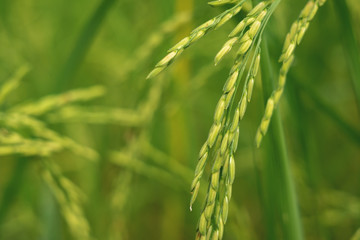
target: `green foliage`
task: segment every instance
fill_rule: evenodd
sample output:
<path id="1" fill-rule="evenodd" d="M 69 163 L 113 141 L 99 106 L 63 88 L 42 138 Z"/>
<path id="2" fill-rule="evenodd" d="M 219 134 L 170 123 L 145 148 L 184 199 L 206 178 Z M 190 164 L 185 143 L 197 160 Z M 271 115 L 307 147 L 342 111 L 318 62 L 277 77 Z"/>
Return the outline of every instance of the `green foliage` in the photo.
<path id="1" fill-rule="evenodd" d="M 207 7 L 204 1 L 186 0 L 163 1 L 97 0 L 85 1 L 3 0 L 0 4 L 0 239 L 194 239 L 225 239 L 358 239 L 360 214 L 359 161 L 360 152 L 359 75 L 360 4 L 356 0 L 340 1 L 309 0 L 307 4 L 302 1 L 282 1 L 218 0 L 209 2 Z"/>

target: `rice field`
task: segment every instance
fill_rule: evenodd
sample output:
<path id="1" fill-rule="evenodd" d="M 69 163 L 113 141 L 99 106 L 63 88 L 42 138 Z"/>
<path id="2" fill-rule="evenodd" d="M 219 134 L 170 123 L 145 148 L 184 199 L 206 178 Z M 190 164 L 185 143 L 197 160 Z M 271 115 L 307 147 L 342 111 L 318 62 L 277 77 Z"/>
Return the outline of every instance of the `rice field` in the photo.
<path id="1" fill-rule="evenodd" d="M 356 0 L 304 0 L 300 1 L 272 0 L 217 0 L 208 2 L 196 0 L 151 0 L 147 1 L 117 0 L 60 1 L 30 0 L 1 0 L 0 8 L 0 239 L 10 240 L 43 239 L 118 240 L 163 239 L 228 240 L 235 239 L 258 240 L 360 240 L 360 3 Z"/>

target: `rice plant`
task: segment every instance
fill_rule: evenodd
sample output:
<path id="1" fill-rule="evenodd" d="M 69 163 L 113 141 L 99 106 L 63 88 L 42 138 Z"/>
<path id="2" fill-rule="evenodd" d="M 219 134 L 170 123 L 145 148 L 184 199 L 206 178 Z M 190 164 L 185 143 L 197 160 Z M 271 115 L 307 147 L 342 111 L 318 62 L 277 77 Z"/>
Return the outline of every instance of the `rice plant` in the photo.
<path id="1" fill-rule="evenodd" d="M 238 50 L 228 78 L 223 88 L 223 93 L 216 107 L 214 115 L 214 123 L 209 131 L 209 135 L 199 154 L 199 161 L 196 167 L 194 179 L 191 186 L 190 211 L 197 196 L 200 186 L 200 180 L 204 172 L 207 161 L 211 150 L 214 154 L 214 160 L 212 165 L 207 196 L 197 229 L 196 239 L 222 239 L 229 209 L 229 204 L 232 194 L 232 187 L 235 177 L 235 164 L 234 153 L 238 148 L 239 124 L 245 114 L 247 105 L 251 100 L 255 79 L 259 69 L 261 58 L 261 45 L 263 31 L 280 1 L 262 1 L 252 8 L 247 14 L 237 25 L 229 35 L 229 39 L 215 57 L 215 65 L 238 43 Z M 273 112 L 278 104 L 284 89 L 287 74 L 293 61 L 295 47 L 300 44 L 312 20 L 315 16 L 319 7 L 323 5 L 326 1 L 314 1 L 310 0 L 300 14 L 298 19 L 293 23 L 284 43 L 283 50 L 279 60 L 282 64 L 277 85 L 267 102 L 264 115 L 256 134 L 256 144 L 259 148 L 262 139 L 267 132 Z M 235 6 L 201 25 L 192 31 L 189 37 L 183 39 L 168 51 L 168 55 L 162 59 L 147 77 L 152 78 L 161 72 L 181 54 L 183 50 L 205 35 L 208 31 L 215 30 L 239 13 L 245 1 L 225 1 L 219 0 L 208 3 L 213 6 L 219 6 L 231 3 Z M 247 69 L 247 74 L 245 74 L 242 94 L 232 116 L 233 101 L 243 75 Z M 295 226 L 297 233 L 293 237 L 297 239 L 302 239 L 300 226 Z M 289 221 L 295 221 L 299 223 L 299 219 L 293 219 Z M 294 202 L 295 199 L 288 199 Z"/>

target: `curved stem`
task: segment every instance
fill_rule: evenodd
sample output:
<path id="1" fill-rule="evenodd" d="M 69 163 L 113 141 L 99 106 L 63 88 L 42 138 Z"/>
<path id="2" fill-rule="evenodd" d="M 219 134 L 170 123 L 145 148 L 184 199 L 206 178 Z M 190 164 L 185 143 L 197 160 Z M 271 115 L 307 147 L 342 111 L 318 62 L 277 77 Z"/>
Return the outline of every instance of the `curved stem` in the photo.
<path id="1" fill-rule="evenodd" d="M 283 128 L 280 117 L 279 110 L 275 110 L 269 130 L 269 136 L 271 140 L 271 145 L 275 158 L 274 162 L 272 163 L 273 167 L 267 168 L 266 171 L 277 171 L 269 173 L 269 175 L 275 177 L 279 186 L 273 186 L 279 190 L 274 193 L 279 195 L 277 196 L 271 196 L 280 200 L 282 214 L 281 214 L 284 225 L 284 229 L 286 229 L 286 239 L 299 240 L 303 240 L 303 232 L 296 194 L 294 182 L 287 153 Z M 261 67 L 263 87 L 263 93 L 266 100 L 270 96 L 275 80 L 271 65 L 266 39 L 265 36 L 262 43 L 262 55 Z"/>

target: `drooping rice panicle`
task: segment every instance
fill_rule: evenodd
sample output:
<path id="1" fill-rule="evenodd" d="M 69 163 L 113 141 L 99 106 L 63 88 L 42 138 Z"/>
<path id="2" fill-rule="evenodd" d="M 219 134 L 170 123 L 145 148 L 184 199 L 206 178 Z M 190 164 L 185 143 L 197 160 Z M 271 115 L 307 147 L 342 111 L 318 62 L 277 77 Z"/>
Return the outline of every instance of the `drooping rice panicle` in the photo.
<path id="1" fill-rule="evenodd" d="M 174 46 L 168 50 L 168 55 L 163 58 L 148 75 L 147 80 L 156 76 L 169 66 L 184 50 L 197 41 L 210 31 L 218 28 L 222 26 L 234 16 L 239 13 L 245 0 L 241 0 L 240 2 L 233 7 L 201 25 L 192 31 L 188 37 L 186 37 L 180 41 Z"/>
<path id="2" fill-rule="evenodd" d="M 106 93 L 106 89 L 102 86 L 95 86 L 84 89 L 73 90 L 63 93 L 63 94 L 47 96 L 35 102 L 33 102 L 16 106 L 8 111 L 13 112 L 19 113 L 36 116 L 42 115 L 48 112 L 62 107 L 69 104 L 76 102 L 85 102 L 102 96 Z"/>
<path id="3" fill-rule="evenodd" d="M 237 148 L 239 135 L 239 122 L 243 117 L 245 113 L 247 104 L 251 99 L 251 94 L 255 77 L 259 69 L 260 55 L 260 42 L 263 29 L 278 3 L 276 2 L 266 9 L 267 3 L 261 3 L 253 8 L 256 9 L 249 12 L 249 17 L 259 14 L 254 19 L 245 33 L 241 32 L 241 37 L 247 36 L 245 41 L 240 41 L 240 45 L 239 49 L 242 49 L 235 59 L 235 63 L 230 72 L 229 77 L 223 88 L 223 94 L 219 101 L 215 111 L 214 119 L 214 123 L 210 131 L 208 139 L 200 152 L 198 164 L 195 171 L 195 176 L 191 188 L 192 195 L 190 203 L 190 209 L 194 202 L 200 185 L 200 180 L 205 168 L 206 162 L 212 147 L 215 154 L 214 162 L 212 167 L 207 196 L 205 201 L 205 205 L 198 224 L 196 239 L 221 239 L 223 235 L 224 225 L 227 220 L 229 202 L 231 198 L 232 190 L 232 184 L 235 178 L 235 163 L 234 154 Z M 242 96 L 231 120 L 230 116 L 230 111 L 234 97 L 243 74 L 252 49 L 256 46 L 248 73 L 246 77 Z M 250 97 L 247 95 L 250 89 Z M 251 27 L 255 24 L 256 28 Z"/>
<path id="4" fill-rule="evenodd" d="M 271 119 L 274 110 L 277 106 L 282 95 L 286 81 L 287 74 L 289 70 L 294 59 L 294 51 L 296 46 L 300 44 L 308 28 L 310 23 L 313 19 L 317 12 L 318 8 L 324 4 L 327 0 L 309 0 L 306 5 L 300 14 L 298 18 L 292 25 L 290 31 L 287 35 L 285 41 L 283 49 L 282 54 L 279 61 L 282 63 L 276 88 L 272 93 L 268 100 L 265 108 L 265 112 L 263 116 L 259 127 L 256 134 L 255 141 L 256 146 L 259 147 L 264 136 L 267 132 Z"/>
<path id="5" fill-rule="evenodd" d="M 230 72 L 229 76 L 223 88 L 223 94 L 220 99 L 215 110 L 214 118 L 214 122 L 210 130 L 209 135 L 207 140 L 204 144 L 200 152 L 199 157 L 199 161 L 195 171 L 195 175 L 193 183 L 191 187 L 192 193 L 197 187 L 197 185 L 200 185 L 200 180 L 203 173 L 210 149 L 212 148 L 220 132 L 224 126 L 223 125 L 224 120 L 227 121 L 226 116 L 229 109 L 230 103 L 232 102 L 240 80 L 245 70 L 247 59 L 249 55 L 244 56 L 247 51 L 242 54 L 243 55 L 238 55 L 234 65 Z M 196 197 L 194 193 L 190 205 L 191 206 Z M 258 71 L 258 65 L 255 70 Z M 265 17 L 261 17 L 262 20 Z M 247 34 L 250 30 L 245 33 Z M 250 46 L 247 47 L 249 50 Z"/>
<path id="6" fill-rule="evenodd" d="M 212 234 L 222 240 L 224 226 L 227 220 L 229 205 L 232 193 L 232 184 L 235 178 L 235 163 L 234 154 L 237 150 L 239 134 L 239 122 L 244 115 L 246 108 L 243 103 L 247 104 L 248 100 L 247 93 L 247 87 L 244 85 L 244 91 L 231 121 L 227 121 L 227 125 L 224 130 L 224 137 L 220 138 L 221 142 L 219 149 L 214 161 L 211 173 L 208 195 L 206 201 L 205 207 L 202 214 L 202 222 L 206 220 L 207 226 L 206 231 L 200 228 L 201 224 L 205 223 L 199 223 L 199 226 L 197 236 L 202 236 Z M 256 76 L 256 72 L 254 71 L 259 54 L 257 53 L 254 58 L 249 70 L 248 79 L 251 75 L 252 79 Z M 216 206 L 218 203 L 218 210 L 215 212 Z M 208 233 L 210 228 L 212 232 Z"/>

